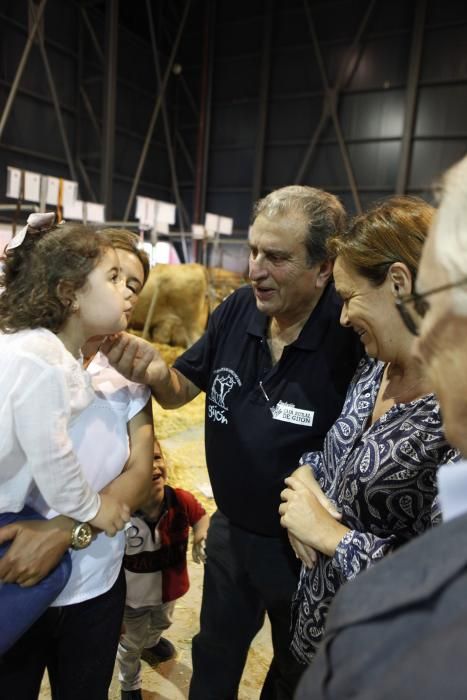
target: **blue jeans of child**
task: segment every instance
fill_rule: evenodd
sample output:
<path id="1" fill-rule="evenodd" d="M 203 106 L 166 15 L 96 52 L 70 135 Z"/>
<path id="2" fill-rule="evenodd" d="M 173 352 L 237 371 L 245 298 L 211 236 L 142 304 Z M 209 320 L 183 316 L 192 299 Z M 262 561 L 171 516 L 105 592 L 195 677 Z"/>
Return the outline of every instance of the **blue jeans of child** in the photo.
<path id="1" fill-rule="evenodd" d="M 22 587 L 15 583 L 0 583 L 0 655 L 4 654 L 15 642 L 48 608 L 65 586 L 71 573 L 71 555 L 67 552 L 55 568 L 37 584 L 31 587 Z M 26 505 L 20 513 L 0 513 L 0 527 L 22 520 L 45 520 L 42 516 Z M 10 542 L 0 545 L 0 558 L 4 555 L 10 546 Z"/>

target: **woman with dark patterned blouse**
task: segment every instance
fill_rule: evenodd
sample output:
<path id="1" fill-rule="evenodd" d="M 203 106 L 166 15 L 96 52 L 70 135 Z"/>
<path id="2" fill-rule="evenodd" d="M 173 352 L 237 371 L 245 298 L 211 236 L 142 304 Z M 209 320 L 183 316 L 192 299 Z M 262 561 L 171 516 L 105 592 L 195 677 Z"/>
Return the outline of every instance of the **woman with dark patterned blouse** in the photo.
<path id="1" fill-rule="evenodd" d="M 331 250 L 335 258 L 334 275 L 336 288 L 343 301 L 341 323 L 357 331 L 369 357 L 362 360 L 350 385 L 341 415 L 326 436 L 323 451 L 303 454 L 298 470 L 287 480 L 280 507 L 281 523 L 287 529 L 291 543 L 303 563 L 299 584 L 292 606 L 293 634 L 292 651 L 303 664 L 310 661 L 322 636 L 328 607 L 340 586 L 388 553 L 430 527 L 436 488 L 436 472 L 438 465 L 458 458 L 457 452 L 448 445 L 444 437 L 438 403 L 425 384 L 419 366 L 410 353 L 412 337 L 399 315 L 395 303 L 398 297 L 412 292 L 422 247 L 434 210 L 422 200 L 399 196 L 352 220 L 349 232 L 330 241 Z"/>

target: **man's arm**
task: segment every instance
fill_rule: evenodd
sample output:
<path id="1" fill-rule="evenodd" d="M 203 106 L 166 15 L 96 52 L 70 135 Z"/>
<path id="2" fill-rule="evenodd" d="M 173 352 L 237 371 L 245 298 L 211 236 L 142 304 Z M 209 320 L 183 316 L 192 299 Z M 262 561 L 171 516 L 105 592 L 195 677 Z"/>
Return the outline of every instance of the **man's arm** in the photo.
<path id="1" fill-rule="evenodd" d="M 125 333 L 106 340 L 100 348 L 107 356 L 113 367 L 124 376 L 132 381 L 143 383 L 149 386 L 154 397 L 162 407 L 166 409 L 177 408 L 184 405 L 193 399 L 200 393 L 200 389 L 181 373 L 173 368 L 169 368 L 154 346 L 141 338 Z"/>

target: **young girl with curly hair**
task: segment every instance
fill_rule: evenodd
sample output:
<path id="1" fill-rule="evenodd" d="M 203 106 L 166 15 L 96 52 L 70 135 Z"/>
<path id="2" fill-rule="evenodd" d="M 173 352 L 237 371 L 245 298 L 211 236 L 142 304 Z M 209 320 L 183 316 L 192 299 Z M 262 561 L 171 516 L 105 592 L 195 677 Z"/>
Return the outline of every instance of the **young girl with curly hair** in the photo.
<path id="1" fill-rule="evenodd" d="M 32 214 L 26 225 L 7 247 L 0 282 L 0 389 L 2 397 L 0 416 L 2 431 L 0 439 L 0 526 L 19 520 L 42 518 L 25 503 L 37 492 L 50 508 L 77 521 L 70 534 L 72 548 L 79 549 L 90 544 L 92 536 L 90 525 L 112 537 L 129 519 L 129 507 L 111 494 L 98 493 L 91 488 L 82 471 L 69 435 L 69 426 L 94 399 L 91 378 L 83 367 L 81 348 L 89 338 L 121 331 L 126 327 L 130 293 L 123 283 L 117 255 L 109 238 L 82 224 L 53 224 L 55 214 Z M 65 585 L 70 574 L 70 559 L 68 553 L 53 572 L 32 589 L 27 587 L 37 582 L 29 575 L 23 580 L 16 576 L 17 583 L 10 583 L 8 575 L 0 582 L 0 608 L 3 622 L 0 637 L 1 655 L 48 606 Z M 8 543 L 0 546 L 0 556 L 6 554 Z"/>

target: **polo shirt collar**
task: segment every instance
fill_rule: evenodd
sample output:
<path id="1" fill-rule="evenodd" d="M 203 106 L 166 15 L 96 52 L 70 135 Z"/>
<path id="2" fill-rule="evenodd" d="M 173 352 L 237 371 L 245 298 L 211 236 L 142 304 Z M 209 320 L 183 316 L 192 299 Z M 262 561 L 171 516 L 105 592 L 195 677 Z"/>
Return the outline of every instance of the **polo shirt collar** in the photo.
<path id="1" fill-rule="evenodd" d="M 333 282 L 329 282 L 317 304 L 301 331 L 298 338 L 290 345 L 299 349 L 315 351 L 321 343 L 332 319 L 336 317 L 336 308 L 338 318 L 339 314 L 340 301 L 335 291 Z M 265 340 L 267 333 L 269 317 L 265 314 L 259 311 L 255 305 L 247 329 L 247 333 Z"/>

